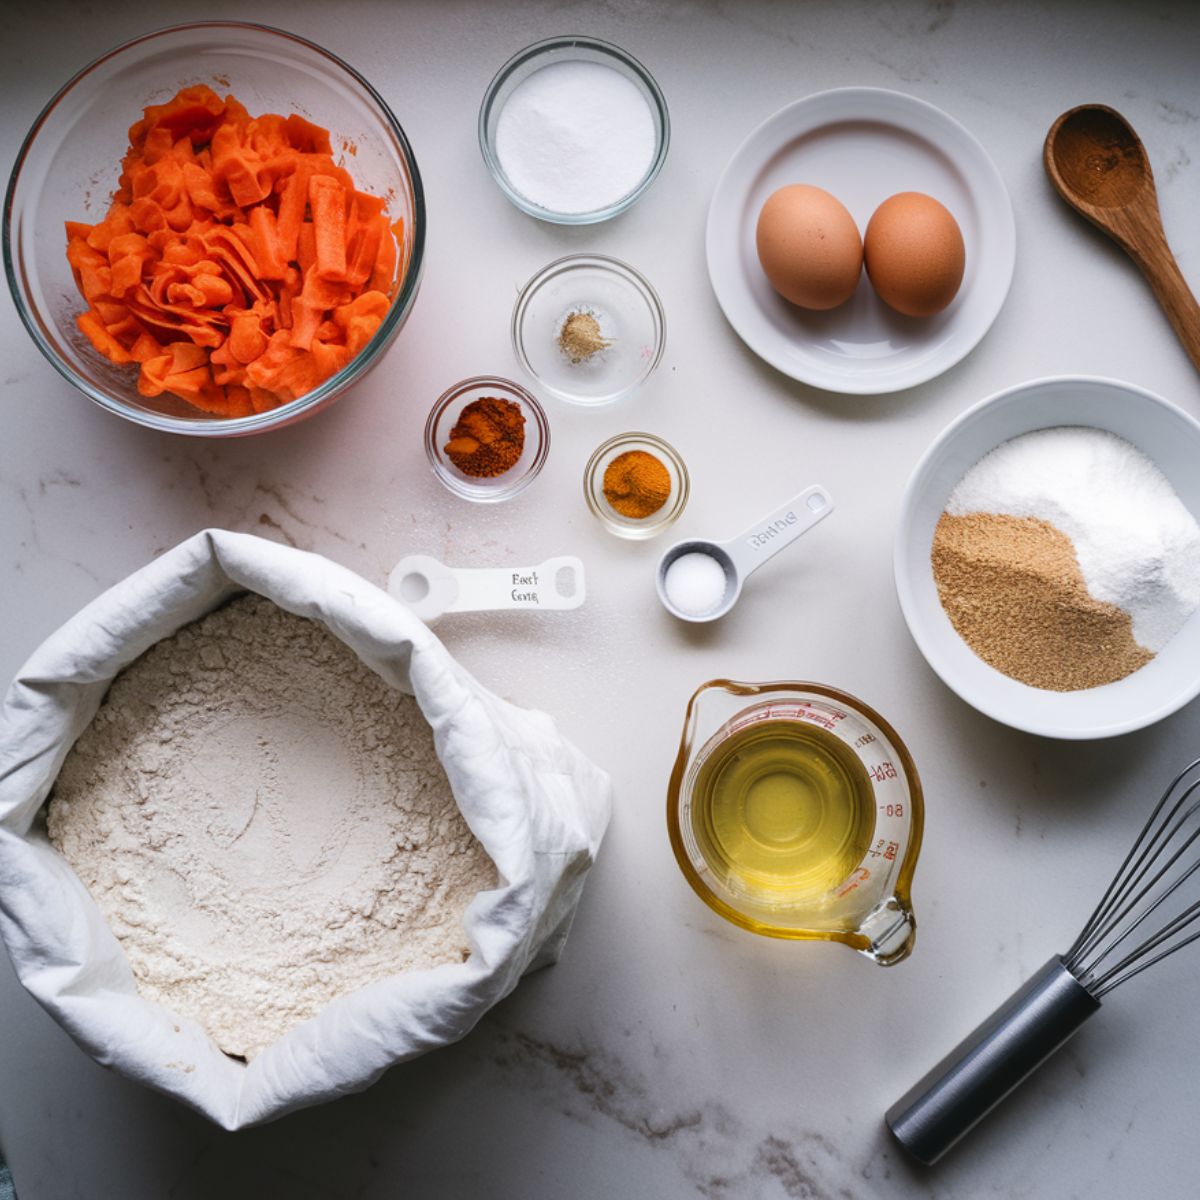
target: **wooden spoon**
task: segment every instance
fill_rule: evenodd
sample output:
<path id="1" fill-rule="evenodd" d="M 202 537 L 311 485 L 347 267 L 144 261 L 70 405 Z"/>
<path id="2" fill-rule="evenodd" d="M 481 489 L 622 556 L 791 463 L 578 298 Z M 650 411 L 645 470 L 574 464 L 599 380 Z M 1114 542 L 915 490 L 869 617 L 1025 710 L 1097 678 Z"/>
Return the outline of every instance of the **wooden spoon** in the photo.
<path id="1" fill-rule="evenodd" d="M 1190 290 L 1165 239 L 1151 167 L 1143 143 L 1124 117 L 1112 108 L 1096 104 L 1077 106 L 1058 117 L 1048 132 L 1044 146 L 1044 167 L 1054 188 L 1069 205 L 1115 240 L 1141 269 L 1195 366 L 1200 370 L 1200 305 Z"/>

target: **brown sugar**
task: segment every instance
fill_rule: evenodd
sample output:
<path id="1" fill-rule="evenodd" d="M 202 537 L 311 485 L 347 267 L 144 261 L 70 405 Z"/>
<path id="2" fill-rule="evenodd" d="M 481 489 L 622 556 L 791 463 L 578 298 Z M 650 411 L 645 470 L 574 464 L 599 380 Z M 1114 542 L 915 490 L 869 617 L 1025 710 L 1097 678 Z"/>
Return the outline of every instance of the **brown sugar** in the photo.
<path id="1" fill-rule="evenodd" d="M 495 477 L 511 469 L 523 454 L 525 417 L 519 404 L 503 398 L 484 396 L 470 402 L 463 408 L 450 432 L 450 437 L 445 447 L 445 454 L 463 474 L 478 478 Z"/>
<path id="2" fill-rule="evenodd" d="M 1131 616 L 1122 609 L 1090 596 L 1071 540 L 1053 525 L 1037 518 L 975 513 L 961 516 L 942 515 L 935 530 L 932 552 L 933 571 L 941 602 L 957 632 L 980 658 L 1011 678 L 1044 690 L 1075 691 L 1115 682 L 1140 668 L 1155 656 L 1134 640 Z"/>

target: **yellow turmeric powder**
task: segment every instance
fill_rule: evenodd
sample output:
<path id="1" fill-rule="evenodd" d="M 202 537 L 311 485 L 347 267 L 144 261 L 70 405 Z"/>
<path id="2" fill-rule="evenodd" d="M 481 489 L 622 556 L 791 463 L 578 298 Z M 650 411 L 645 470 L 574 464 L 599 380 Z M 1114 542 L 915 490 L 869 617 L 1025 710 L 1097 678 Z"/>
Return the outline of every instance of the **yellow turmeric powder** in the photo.
<path id="1" fill-rule="evenodd" d="M 608 503 L 620 515 L 630 519 L 645 519 L 659 511 L 669 499 L 672 488 L 671 477 L 665 465 L 654 455 L 640 449 L 623 452 L 612 460 L 605 469 L 603 479 L 603 493 Z"/>

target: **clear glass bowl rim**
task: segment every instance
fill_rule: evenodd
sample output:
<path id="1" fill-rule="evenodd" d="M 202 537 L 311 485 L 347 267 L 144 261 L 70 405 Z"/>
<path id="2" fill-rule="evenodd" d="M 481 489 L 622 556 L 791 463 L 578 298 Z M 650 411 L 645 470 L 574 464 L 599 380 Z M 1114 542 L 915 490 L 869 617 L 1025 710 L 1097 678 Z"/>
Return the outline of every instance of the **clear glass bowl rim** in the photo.
<path id="1" fill-rule="evenodd" d="M 596 223 L 612 218 L 632 207 L 656 179 L 665 162 L 670 142 L 670 119 L 666 100 L 655 78 L 639 60 L 616 44 L 585 35 L 560 35 L 536 42 L 519 51 L 503 64 L 486 88 L 478 119 L 478 137 L 483 158 L 498 186 L 513 205 L 530 216 L 555 224 L 580 225 Z M 662 130 L 654 158 L 641 182 L 630 192 L 612 205 L 583 213 L 561 213 L 534 205 L 510 185 L 494 152 L 488 136 L 488 121 L 498 92 L 512 74 L 531 60 L 553 50 L 583 47 L 614 58 L 630 69 L 643 84 L 659 117 Z"/>
<path id="2" fill-rule="evenodd" d="M 655 535 L 673 524 L 686 508 L 691 489 L 690 476 L 683 458 L 675 448 L 659 436 L 641 431 L 629 431 L 609 437 L 590 455 L 584 470 L 584 494 L 589 509 L 608 530 L 618 536 L 633 539 L 647 538 Z M 679 481 L 678 494 L 655 515 L 640 522 L 622 523 L 613 518 L 604 504 L 597 497 L 597 491 L 602 496 L 602 488 L 597 480 L 600 463 L 610 452 L 623 446 L 635 447 L 639 443 L 651 446 L 674 465 Z"/>
<path id="3" fill-rule="evenodd" d="M 220 437 L 257 432 L 294 421 L 312 409 L 320 408 L 367 371 L 403 325 L 414 302 L 424 264 L 426 209 L 420 173 L 408 137 L 380 93 L 354 68 L 327 49 L 302 36 L 262 23 L 215 20 L 183 23 L 162 27 L 121 43 L 91 61 L 60 87 L 39 113 L 22 142 L 9 178 L 4 205 L 2 235 L 5 274 L 19 317 L 42 354 L 65 379 L 101 407 L 131 421 L 158 430 L 196 436 Z M 158 38 L 195 31 L 233 29 L 277 36 L 305 47 L 347 73 L 374 102 L 399 145 L 412 186 L 413 249 L 400 291 L 371 341 L 347 365 L 306 395 L 270 411 L 237 418 L 196 418 L 174 417 L 129 407 L 94 386 L 59 357 L 43 337 L 28 307 L 16 275 L 11 234 L 12 216 L 20 174 L 41 129 L 60 101 L 101 65 L 130 50 Z"/>
<path id="4" fill-rule="evenodd" d="M 606 254 L 585 252 L 566 255 L 552 261 L 536 272 L 521 289 L 514 305 L 511 321 L 511 338 L 514 352 L 523 370 L 545 390 L 564 402 L 583 407 L 601 407 L 621 400 L 645 383 L 661 363 L 665 350 L 667 331 L 665 310 L 658 292 L 642 273 L 624 261 Z M 610 396 L 595 400 L 584 398 L 553 385 L 535 371 L 527 353 L 521 330 L 522 319 L 535 292 L 554 275 L 592 264 L 600 264 L 602 268 L 630 280 L 635 288 L 644 292 L 658 327 L 658 335 L 655 353 L 639 376 L 626 387 Z"/>
<path id="5" fill-rule="evenodd" d="M 547 459 L 550 446 L 550 428 L 548 419 L 540 402 L 525 388 L 513 381 L 497 375 L 480 375 L 466 378 L 452 385 L 434 402 L 426 421 L 424 435 L 425 448 L 433 473 L 442 484 L 455 495 L 472 501 L 486 503 L 509 499 L 525 489 L 539 474 Z M 480 492 L 467 491 L 445 468 L 437 431 L 438 423 L 445 410 L 464 393 L 478 389 L 508 393 L 517 399 L 532 416 L 538 432 L 539 442 L 536 453 L 524 472 L 507 483 L 502 483 L 503 476 L 492 477 L 499 481 L 492 487 L 482 480 Z"/>

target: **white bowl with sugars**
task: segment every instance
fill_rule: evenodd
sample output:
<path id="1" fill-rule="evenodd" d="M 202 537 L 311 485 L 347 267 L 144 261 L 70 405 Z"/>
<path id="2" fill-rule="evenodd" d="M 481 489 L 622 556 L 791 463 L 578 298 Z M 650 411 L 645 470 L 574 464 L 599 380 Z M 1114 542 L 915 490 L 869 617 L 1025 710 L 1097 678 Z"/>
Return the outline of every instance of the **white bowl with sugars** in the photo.
<path id="1" fill-rule="evenodd" d="M 1116 682 L 1080 691 L 1058 692 L 1032 687 L 1009 677 L 982 661 L 958 634 L 942 606 L 933 573 L 931 551 L 935 528 L 955 487 L 977 462 L 1001 444 L 1032 431 L 1064 426 L 1090 427 L 1116 434 L 1145 454 L 1162 471 L 1189 512 L 1200 521 L 1200 422 L 1152 392 L 1127 383 L 1098 377 L 1062 376 L 1031 381 L 995 394 L 968 410 L 941 433 L 914 469 L 903 499 L 894 550 L 894 566 L 898 600 L 911 633 L 930 666 L 953 691 L 979 711 L 1011 727 L 1046 737 L 1083 740 L 1114 736 L 1148 726 L 1172 714 L 1200 694 L 1200 611 L 1194 613 L 1146 665 Z"/>

